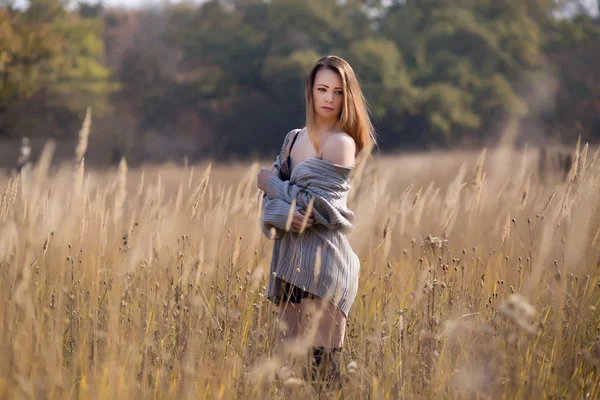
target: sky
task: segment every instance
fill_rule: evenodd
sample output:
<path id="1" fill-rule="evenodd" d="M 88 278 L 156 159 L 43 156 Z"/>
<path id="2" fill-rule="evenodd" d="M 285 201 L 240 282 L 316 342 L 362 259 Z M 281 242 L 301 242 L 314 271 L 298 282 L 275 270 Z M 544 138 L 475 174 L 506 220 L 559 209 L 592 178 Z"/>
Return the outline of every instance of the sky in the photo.
<path id="1" fill-rule="evenodd" d="M 101 0 L 105 6 L 125 8 L 137 8 L 154 5 L 161 4 L 176 4 L 184 1 L 178 0 Z M 28 5 L 28 0 L 16 0 L 14 4 L 19 8 L 23 8 L 27 3 Z M 207 0 L 185 0 L 186 3 L 200 4 Z M 98 2 L 98 0 L 83 0 L 93 4 Z M 71 0 L 71 3 L 76 5 L 78 0 Z M 2 0 L 0 0 L 0 5 L 2 5 Z"/>
<path id="2" fill-rule="evenodd" d="M 161 4 L 176 4 L 182 1 L 164 0 L 104 0 L 103 3 L 107 6 L 113 6 L 125 8 L 139 8 L 145 6 Z M 187 0 L 184 2 L 188 3 L 199 4 L 204 2 L 206 0 Z"/>
<path id="3" fill-rule="evenodd" d="M 174 4 L 182 2 L 181 0 L 103 0 L 103 3 L 107 6 L 111 7 L 130 8 L 137 8 L 155 5 Z M 598 15 L 598 0 L 579 0 L 593 15 Z M 27 2 L 27 0 L 16 0 L 17 7 L 23 7 Z M 207 0 L 184 0 L 185 2 L 199 4 Z M 563 15 L 568 16 L 570 11 L 567 9 Z M 89 2 L 93 3 L 98 0 L 86 0 Z M 73 0 L 73 4 L 77 2 L 77 0 Z M 2 4 L 2 0 L 0 0 L 0 5 Z"/>
<path id="4" fill-rule="evenodd" d="M 126 8 L 138 8 L 143 6 L 160 4 L 169 3 L 176 3 L 180 1 L 168 0 L 103 0 L 104 4 L 108 6 L 114 6 Z M 582 4 L 584 4 L 589 10 L 595 14 L 597 14 L 598 3 L 597 0 L 581 0 Z M 195 3 L 201 3 L 206 0 L 186 0 L 186 2 Z"/>

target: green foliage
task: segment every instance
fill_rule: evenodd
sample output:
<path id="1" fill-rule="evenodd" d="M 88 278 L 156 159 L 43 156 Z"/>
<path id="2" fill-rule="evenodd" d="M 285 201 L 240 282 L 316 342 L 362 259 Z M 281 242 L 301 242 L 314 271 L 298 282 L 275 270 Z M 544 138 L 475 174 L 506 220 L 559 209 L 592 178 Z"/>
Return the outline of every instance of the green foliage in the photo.
<path id="1" fill-rule="evenodd" d="M 552 13 L 565 4 L 551 0 L 412 0 L 384 2 L 380 0 L 211 0 L 198 4 L 184 3 L 148 12 L 109 12 L 99 3 L 80 2 L 76 11 L 71 11 L 63 0 L 32 0 L 24 10 L 0 9 L 0 135 L 17 130 L 31 108 L 48 117 L 39 119 L 39 125 L 46 127 L 48 120 L 79 124 L 85 108 L 92 105 L 95 115 L 114 120 L 129 118 L 128 126 L 141 138 L 147 132 L 196 137 L 203 143 L 205 153 L 228 154 L 272 153 L 278 149 L 283 134 L 304 123 L 304 86 L 307 72 L 321 55 L 337 54 L 347 59 L 358 75 L 371 108 L 382 149 L 411 146 L 454 145 L 474 139 L 488 141 L 498 118 L 532 119 L 552 125 L 572 126 L 579 122 L 584 130 L 595 132 L 600 78 L 593 43 L 600 41 L 600 23 L 588 14 L 560 20 Z"/>
<path id="2" fill-rule="evenodd" d="M 59 56 L 62 60 L 60 74 L 55 81 L 51 84 L 49 89 L 56 101 L 50 101 L 52 105 L 74 111 L 80 111 L 84 105 L 93 107 L 94 115 L 101 116 L 107 114 L 111 109 L 106 97 L 120 88 L 118 83 L 112 81 L 110 71 L 103 63 L 104 43 L 100 36 L 103 30 L 103 22 L 99 19 L 82 19 L 73 17 L 64 22 L 53 24 L 62 40 L 61 52 Z"/>
<path id="3" fill-rule="evenodd" d="M 56 34 L 49 26 L 25 23 L 23 15 L 15 14 L 0 9 L 0 110 L 8 108 L 12 104 L 17 104 L 26 99 L 30 98 L 43 87 L 57 78 L 60 62 L 56 56 L 60 50 L 60 44 L 57 40 Z"/>
<path id="4" fill-rule="evenodd" d="M 515 2 L 502 1 L 492 2 L 426 2 L 408 1 L 405 5 L 393 7 L 382 20 L 382 32 L 387 36 L 393 37 L 399 47 L 404 46 L 413 84 L 422 91 L 417 100 L 419 113 L 425 121 L 431 136 L 442 142 L 457 138 L 476 130 L 484 130 L 489 127 L 490 117 L 496 112 L 523 117 L 527 114 L 527 105 L 516 93 L 515 85 L 524 72 L 537 68 L 540 62 L 541 33 L 538 24 L 529 16 L 527 5 L 517 6 Z"/>
<path id="5" fill-rule="evenodd" d="M 243 153 L 249 150 L 275 151 L 284 132 L 303 123 L 304 83 L 308 69 L 319 56 L 334 53 L 347 59 L 359 76 L 385 149 L 401 144 L 416 145 L 433 144 L 450 146 L 470 137 L 485 137 L 498 115 L 510 118 L 530 118 L 550 109 L 550 101 L 539 102 L 539 97 L 525 91 L 539 92 L 547 74 L 548 43 L 559 37 L 569 43 L 586 41 L 594 30 L 592 26 L 569 21 L 558 22 L 551 13 L 556 5 L 550 0 L 485 0 L 477 1 L 409 0 L 385 5 L 380 1 L 273 0 L 269 2 L 255 1 L 207 2 L 197 9 L 183 4 L 172 11 L 166 35 L 170 43 L 181 49 L 184 62 L 204 71 L 185 83 L 196 88 L 190 95 L 199 104 L 210 104 L 209 116 L 215 133 L 215 148 Z M 585 29 L 586 34 L 569 34 L 570 30 Z M 559 28 L 566 32 L 551 35 Z M 530 76 L 536 76 L 536 81 L 528 81 Z M 240 132 L 254 132 L 250 136 Z"/>
<path id="6" fill-rule="evenodd" d="M 352 43 L 349 47 L 346 58 L 357 72 L 366 95 L 373 107 L 373 111 L 376 118 L 386 118 L 392 109 L 402 109 L 416 112 L 416 102 L 419 91 L 413 87 L 401 53 L 394 42 L 386 39 L 368 38 Z"/>
<path id="7" fill-rule="evenodd" d="M 67 12 L 61 2 L 52 0 L 33 0 L 25 11 L 0 11 L 0 96 L 0 132 L 4 130 L 18 129 L 21 122 L 28 118 L 24 114 L 34 106 L 38 115 L 51 114 L 74 115 L 71 119 L 74 123 L 76 116 L 83 114 L 88 106 L 93 107 L 95 116 L 107 115 L 111 110 L 107 97 L 119 88 L 118 82 L 112 80 L 110 71 L 104 64 L 104 43 L 101 36 L 104 29 L 104 24 L 101 18 L 83 18 L 76 14 Z M 41 116 L 39 129 L 44 126 L 46 119 Z M 27 124 L 28 129 L 32 129 L 31 124 Z"/>

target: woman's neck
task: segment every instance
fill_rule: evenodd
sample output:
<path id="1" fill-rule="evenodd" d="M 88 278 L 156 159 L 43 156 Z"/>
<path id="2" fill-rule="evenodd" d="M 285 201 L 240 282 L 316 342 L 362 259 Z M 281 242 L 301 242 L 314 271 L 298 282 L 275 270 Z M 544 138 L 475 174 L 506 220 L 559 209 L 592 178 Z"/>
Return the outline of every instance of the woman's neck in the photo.
<path id="1" fill-rule="evenodd" d="M 312 138 L 318 142 L 332 132 L 339 130 L 339 122 L 337 119 L 333 120 L 322 120 L 317 118 L 315 122 L 314 131 L 311 136 L 315 136 Z"/>

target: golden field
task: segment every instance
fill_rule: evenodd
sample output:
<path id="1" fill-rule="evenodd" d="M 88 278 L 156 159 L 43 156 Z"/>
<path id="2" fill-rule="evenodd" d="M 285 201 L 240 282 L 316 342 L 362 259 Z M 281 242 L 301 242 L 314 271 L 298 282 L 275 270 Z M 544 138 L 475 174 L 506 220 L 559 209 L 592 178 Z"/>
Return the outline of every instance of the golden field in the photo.
<path id="1" fill-rule="evenodd" d="M 80 398 L 103 399 L 294 399 L 319 398 L 314 386 L 300 380 L 270 352 L 277 328 L 275 307 L 265 299 L 271 244 L 259 229 L 260 202 L 254 178 L 262 164 L 243 165 L 148 166 L 128 170 L 124 161 L 118 170 L 88 171 L 83 163 L 50 169 L 51 148 L 22 176 L 0 175 L 0 399 L 49 399 Z M 480 153 L 436 153 L 374 158 L 355 179 L 349 206 L 358 214 L 351 241 L 362 262 L 359 293 L 351 311 L 343 357 L 344 388 L 337 398 L 358 399 L 534 399 L 543 398 L 592 399 L 600 397 L 600 220 L 597 207 L 600 197 L 600 170 L 597 155 L 583 145 L 574 151 L 574 165 L 566 180 L 557 172 L 544 184 L 540 184 L 535 151 L 490 150 Z"/>

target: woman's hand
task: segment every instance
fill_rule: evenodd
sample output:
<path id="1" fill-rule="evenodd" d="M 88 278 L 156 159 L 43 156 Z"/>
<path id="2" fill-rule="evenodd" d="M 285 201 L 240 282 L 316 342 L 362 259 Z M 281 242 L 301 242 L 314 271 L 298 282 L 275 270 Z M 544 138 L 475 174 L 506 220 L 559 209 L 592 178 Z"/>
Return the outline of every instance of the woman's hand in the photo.
<path id="1" fill-rule="evenodd" d="M 257 177 L 257 186 L 260 190 L 265 191 L 266 191 L 266 187 L 268 182 L 271 177 L 276 176 L 277 176 L 277 172 L 276 167 L 272 167 L 272 169 L 270 170 L 266 168 L 262 167 Z"/>
<path id="2" fill-rule="evenodd" d="M 296 232 L 301 232 L 302 224 L 305 217 L 305 209 L 304 211 L 303 209 L 295 211 L 292 221 L 292 226 Z M 305 228 L 307 228 L 311 227 L 314 223 L 314 214 L 313 216 L 312 212 L 310 216 L 308 216 Z"/>

